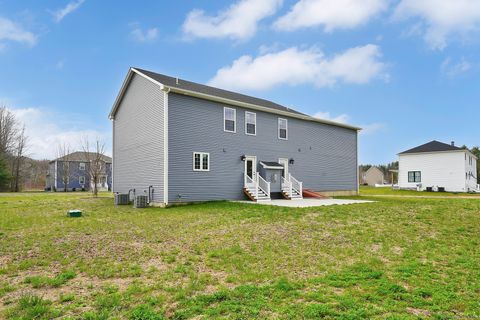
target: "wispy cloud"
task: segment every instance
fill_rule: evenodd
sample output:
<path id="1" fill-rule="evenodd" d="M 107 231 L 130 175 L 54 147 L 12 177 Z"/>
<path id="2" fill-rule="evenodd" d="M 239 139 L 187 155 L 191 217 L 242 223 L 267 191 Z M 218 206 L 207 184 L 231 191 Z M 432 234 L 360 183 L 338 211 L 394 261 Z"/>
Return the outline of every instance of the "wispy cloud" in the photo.
<path id="1" fill-rule="evenodd" d="M 206 15 L 204 11 L 197 9 L 193 10 L 188 14 L 183 26 L 183 30 L 186 35 L 193 38 L 229 38 L 237 40 L 245 40 L 251 38 L 256 32 L 258 27 L 258 23 L 265 18 L 274 14 L 282 4 L 283 0 L 240 0 L 225 10 L 213 16 Z"/>
<path id="2" fill-rule="evenodd" d="M 82 137 L 88 137 L 92 139 L 98 138 L 106 143 L 109 151 L 110 149 L 110 141 L 111 135 L 109 131 L 102 131 L 91 129 L 81 129 L 80 127 L 83 122 L 77 117 L 75 123 L 71 123 L 71 119 L 72 115 L 60 114 L 41 107 L 28 107 L 24 108 L 8 108 L 13 112 L 20 123 L 25 124 L 26 134 L 28 137 L 28 143 L 27 154 L 36 159 L 52 159 L 56 157 L 58 144 L 68 143 L 73 150 L 81 150 L 81 141 Z"/>
<path id="3" fill-rule="evenodd" d="M 416 19 L 420 22 L 415 24 L 413 29 L 417 34 L 421 34 L 429 46 L 433 49 L 442 50 L 447 46 L 449 41 L 456 37 L 463 37 L 469 34 L 480 30 L 480 1 L 476 0 L 460 0 L 450 1 L 428 0 L 402 0 L 397 6 L 393 17 L 397 20 Z"/>
<path id="4" fill-rule="evenodd" d="M 449 77 L 454 77 L 461 74 L 469 71 L 472 67 L 471 63 L 468 61 L 463 57 L 457 62 L 453 61 L 450 57 L 447 57 L 442 63 L 440 67 L 442 73 L 448 76 Z"/>
<path id="5" fill-rule="evenodd" d="M 336 29 L 350 29 L 366 23 L 382 11 L 387 8 L 388 0 L 364 0 L 360 1 L 356 0 L 300 0 L 293 6 L 287 14 L 279 18 L 274 24 L 275 29 L 290 31 L 302 28 L 323 26 L 325 32 L 330 32 Z"/>
<path id="6" fill-rule="evenodd" d="M 6 47 L 4 41 L 8 41 L 26 44 L 26 45 L 31 46 L 35 45 L 37 41 L 36 35 L 31 32 L 26 30 L 16 23 L 6 18 L 0 17 L 0 47 L 2 48 Z"/>
<path id="7" fill-rule="evenodd" d="M 378 46 L 370 44 L 363 46 L 351 48 L 330 58 L 325 57 L 323 53 L 315 48 L 302 50 L 296 47 L 292 47 L 278 52 L 268 53 L 255 57 L 247 55 L 240 57 L 229 66 L 219 69 L 214 77 L 209 81 L 210 85 L 236 90 L 266 90 L 279 85 L 291 85 L 312 84 L 318 87 L 324 87 L 333 86 L 338 83 L 359 84 L 365 84 L 378 77 L 384 75 L 385 64 L 380 61 L 381 54 Z"/>
<path id="8" fill-rule="evenodd" d="M 360 134 L 365 135 L 369 135 L 386 130 L 387 129 L 387 125 L 383 123 L 369 123 L 371 124 L 359 125 L 362 129 L 360 132 Z"/>
<path id="9" fill-rule="evenodd" d="M 348 122 L 350 117 L 346 114 L 341 114 L 337 116 L 333 116 L 329 113 L 331 112 L 321 112 L 321 111 L 314 114 L 313 117 L 317 118 L 331 121 L 341 123 L 346 123 Z"/>
<path id="10" fill-rule="evenodd" d="M 75 11 L 76 10 L 83 4 L 85 0 L 77 0 L 75 1 L 69 2 L 65 7 L 52 12 L 53 17 L 55 22 L 59 23 L 61 21 L 68 15 Z"/>
<path id="11" fill-rule="evenodd" d="M 133 28 L 130 33 L 130 35 L 132 39 L 138 42 L 151 42 L 155 41 L 158 37 L 158 29 L 156 28 L 152 28 L 144 30 L 141 29 L 138 23 L 130 24 Z"/>

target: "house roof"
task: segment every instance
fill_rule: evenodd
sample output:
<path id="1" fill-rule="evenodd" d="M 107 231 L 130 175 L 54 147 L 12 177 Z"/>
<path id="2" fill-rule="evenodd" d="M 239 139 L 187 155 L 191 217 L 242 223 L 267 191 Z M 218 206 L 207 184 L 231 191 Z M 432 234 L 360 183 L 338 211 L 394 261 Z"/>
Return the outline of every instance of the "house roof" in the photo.
<path id="1" fill-rule="evenodd" d="M 271 112 L 293 117 L 347 128 L 355 130 L 361 130 L 361 128 L 324 119 L 316 118 L 293 109 L 268 100 L 263 99 L 242 94 L 181 79 L 157 73 L 139 68 L 131 68 L 123 85 L 120 93 L 115 102 L 109 117 L 113 119 L 124 92 L 133 72 L 143 76 L 148 79 L 161 85 L 165 88 L 174 92 L 187 95 L 196 95 L 205 99 L 218 100 L 233 104 L 239 104 L 248 108 L 259 108 L 267 112 Z"/>
<path id="2" fill-rule="evenodd" d="M 277 162 L 273 162 L 261 161 L 260 164 L 261 164 L 263 168 L 270 169 L 283 169 L 283 165 Z"/>
<path id="3" fill-rule="evenodd" d="M 405 151 L 398 154 L 426 153 L 433 152 L 457 151 L 465 150 L 464 149 L 457 147 L 453 145 L 444 143 L 434 140 L 432 141 L 427 143 L 416 147 Z"/>
<path id="4" fill-rule="evenodd" d="M 88 152 L 78 151 L 69 154 L 65 156 L 60 157 L 52 161 L 63 161 L 68 159 L 68 161 L 88 161 L 88 159 L 92 159 L 97 154 L 93 152 L 86 153 Z M 112 162 L 112 158 L 108 156 L 104 155 L 101 156 L 101 157 L 103 161 L 107 163 L 111 163 Z"/>

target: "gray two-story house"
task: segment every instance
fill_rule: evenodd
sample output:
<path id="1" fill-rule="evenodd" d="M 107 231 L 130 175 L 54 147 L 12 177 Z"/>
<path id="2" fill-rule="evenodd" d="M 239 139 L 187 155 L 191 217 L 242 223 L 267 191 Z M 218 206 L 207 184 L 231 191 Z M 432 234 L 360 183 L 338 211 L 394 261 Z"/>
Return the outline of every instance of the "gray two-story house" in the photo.
<path id="1" fill-rule="evenodd" d="M 96 158 L 96 156 L 93 152 L 89 155 L 85 152 L 77 151 L 50 161 L 46 178 L 46 191 L 84 191 L 91 190 L 93 187 L 90 174 L 90 159 Z M 102 162 L 99 167 L 100 172 L 99 179 L 97 183 L 97 190 L 104 191 L 111 190 L 112 186 L 112 158 L 104 155 L 101 156 Z"/>
<path id="2" fill-rule="evenodd" d="M 171 203 L 216 200 L 233 200 L 250 199 L 254 201 L 270 200 L 275 197 L 283 197 L 289 199 L 301 198 L 306 189 L 330 194 L 356 194 L 358 190 L 358 127 L 315 118 L 273 102 L 135 68 L 130 68 L 109 116 L 113 123 L 113 191 L 119 193 L 148 194 L 151 203 L 162 205 Z"/>

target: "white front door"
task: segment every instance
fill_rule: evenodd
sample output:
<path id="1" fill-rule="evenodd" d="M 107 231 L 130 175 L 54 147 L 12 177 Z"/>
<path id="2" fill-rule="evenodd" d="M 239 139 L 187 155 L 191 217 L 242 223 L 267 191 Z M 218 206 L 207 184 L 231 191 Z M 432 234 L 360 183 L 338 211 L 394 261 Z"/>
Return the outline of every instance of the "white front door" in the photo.
<path id="1" fill-rule="evenodd" d="M 256 180 L 256 169 L 257 165 L 256 156 L 246 156 L 245 165 L 245 174 L 253 180 Z"/>
<path id="2" fill-rule="evenodd" d="M 279 158 L 279 165 L 280 163 L 283 167 L 284 168 L 282 172 L 282 176 L 285 178 L 289 177 L 288 176 L 288 172 L 289 160 L 288 158 Z"/>

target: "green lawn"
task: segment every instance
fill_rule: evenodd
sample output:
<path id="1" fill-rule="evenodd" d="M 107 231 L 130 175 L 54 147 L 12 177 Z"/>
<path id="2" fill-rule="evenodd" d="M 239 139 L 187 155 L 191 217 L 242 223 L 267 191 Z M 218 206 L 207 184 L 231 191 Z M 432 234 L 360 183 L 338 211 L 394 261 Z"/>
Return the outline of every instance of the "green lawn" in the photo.
<path id="1" fill-rule="evenodd" d="M 380 196 L 390 195 L 399 196 L 403 196 L 434 197 L 479 197 L 480 199 L 480 194 L 470 193 L 462 193 L 440 192 L 429 192 L 423 191 L 419 192 L 414 190 L 394 190 L 389 187 L 385 187 L 379 188 L 367 186 L 360 186 L 360 194 L 364 196 L 375 196 L 382 195 Z"/>
<path id="2" fill-rule="evenodd" d="M 480 312 L 480 199 L 371 198 L 379 202 L 354 205 L 298 209 L 223 202 L 168 208 L 133 209 L 129 206 L 115 207 L 109 194 L 93 200 L 88 194 L 33 194 L 0 194 L 0 318 L 29 319 L 69 318 L 76 319 L 319 319 L 354 319 L 365 318 L 412 319 L 432 317 L 439 319 L 479 318 Z M 81 218 L 66 218 L 66 209 L 83 209 L 85 215 Z"/>

